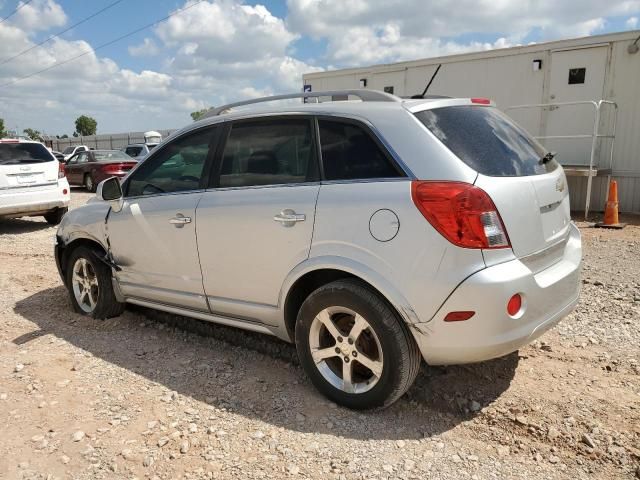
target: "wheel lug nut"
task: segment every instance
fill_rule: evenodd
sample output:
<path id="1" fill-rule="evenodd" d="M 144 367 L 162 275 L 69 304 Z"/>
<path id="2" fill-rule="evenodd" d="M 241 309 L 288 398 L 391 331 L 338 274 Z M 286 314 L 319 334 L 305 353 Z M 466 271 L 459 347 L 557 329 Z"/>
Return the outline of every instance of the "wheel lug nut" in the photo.
<path id="1" fill-rule="evenodd" d="M 337 339 L 338 342 L 342 342 L 343 340 L 343 339 L 340 335 Z"/>
<path id="2" fill-rule="evenodd" d="M 348 341 L 348 343 L 352 345 L 354 342 L 352 338 L 349 338 Z"/>
<path id="3" fill-rule="evenodd" d="M 345 363 L 349 363 L 350 360 L 349 357 L 345 356 L 344 359 Z"/>
<path id="4" fill-rule="evenodd" d="M 335 350 L 336 353 L 340 353 L 340 348 L 336 347 Z"/>
<path id="5" fill-rule="evenodd" d="M 357 357 L 357 352 L 355 351 L 352 352 L 353 357 Z"/>

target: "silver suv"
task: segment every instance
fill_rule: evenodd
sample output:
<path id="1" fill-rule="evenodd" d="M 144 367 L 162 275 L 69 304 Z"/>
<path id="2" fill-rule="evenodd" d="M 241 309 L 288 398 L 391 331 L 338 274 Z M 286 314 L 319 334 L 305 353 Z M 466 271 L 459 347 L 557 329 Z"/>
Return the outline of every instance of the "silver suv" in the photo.
<path id="1" fill-rule="evenodd" d="M 128 303 L 274 335 L 296 344 L 300 361 L 314 385 L 333 401 L 352 408 L 385 407 L 399 398 L 413 383 L 422 359 L 432 365 L 483 361 L 513 352 L 542 334 L 570 312 L 578 302 L 582 246 L 578 229 L 571 223 L 566 179 L 562 167 L 532 138 L 486 99 L 404 100 L 382 92 L 355 90 L 277 96 L 267 100 L 299 97 L 356 96 L 363 100 L 235 108 L 258 100 L 222 107 L 165 140 L 121 182 L 110 178 L 98 185 L 97 200 L 70 212 L 58 230 L 55 258 L 75 311 L 98 319 L 118 315 Z"/>

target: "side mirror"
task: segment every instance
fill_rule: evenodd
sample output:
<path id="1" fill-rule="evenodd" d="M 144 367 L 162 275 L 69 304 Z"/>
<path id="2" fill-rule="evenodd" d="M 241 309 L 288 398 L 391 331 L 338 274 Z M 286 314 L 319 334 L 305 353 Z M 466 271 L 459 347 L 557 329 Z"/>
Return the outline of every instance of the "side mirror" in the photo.
<path id="1" fill-rule="evenodd" d="M 111 177 L 99 183 L 96 192 L 96 196 L 102 200 L 108 202 L 113 210 L 113 211 L 118 212 L 122 209 L 124 201 L 122 189 L 120 181 L 117 177 Z"/>

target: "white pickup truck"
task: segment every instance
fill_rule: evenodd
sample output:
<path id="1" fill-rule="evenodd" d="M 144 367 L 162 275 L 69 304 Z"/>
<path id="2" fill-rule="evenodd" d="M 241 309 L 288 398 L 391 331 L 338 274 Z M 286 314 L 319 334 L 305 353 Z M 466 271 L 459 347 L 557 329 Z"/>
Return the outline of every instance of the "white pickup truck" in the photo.
<path id="1" fill-rule="evenodd" d="M 70 188 L 65 175 L 64 163 L 58 161 L 54 156 L 44 145 L 39 142 L 15 139 L 1 139 L 0 144 L 0 218 L 13 218 L 25 216 L 43 216 L 50 225 L 58 224 L 68 209 L 70 198 Z"/>

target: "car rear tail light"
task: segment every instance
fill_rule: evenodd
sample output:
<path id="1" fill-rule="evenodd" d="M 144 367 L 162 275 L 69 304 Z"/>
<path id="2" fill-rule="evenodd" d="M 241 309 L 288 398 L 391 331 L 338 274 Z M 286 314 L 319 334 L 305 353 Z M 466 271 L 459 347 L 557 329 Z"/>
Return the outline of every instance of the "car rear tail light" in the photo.
<path id="1" fill-rule="evenodd" d="M 107 164 L 102 167 L 103 172 L 110 174 L 116 174 L 124 172 L 122 171 L 127 171 L 132 168 L 132 164 L 126 163 L 114 163 L 110 164 Z"/>
<path id="2" fill-rule="evenodd" d="M 514 294 L 509 300 L 507 304 L 507 313 L 513 317 L 517 315 L 520 311 L 522 307 L 522 298 L 520 294 Z"/>
<path id="3" fill-rule="evenodd" d="M 493 202 L 487 193 L 478 187 L 467 183 L 459 182 L 414 181 L 412 183 L 412 198 L 417 208 L 435 229 L 453 244 L 465 248 L 489 249 L 508 248 L 510 244 L 505 228 L 498 212 Z"/>
<path id="4" fill-rule="evenodd" d="M 444 321 L 449 322 L 464 321 L 469 319 L 475 315 L 475 311 L 454 311 L 450 312 L 445 316 Z"/>
<path id="5" fill-rule="evenodd" d="M 65 165 L 64 163 L 60 162 L 59 161 L 58 178 L 64 178 L 66 174 Z"/>
<path id="6" fill-rule="evenodd" d="M 486 98 L 471 98 L 471 102 L 474 104 L 486 105 L 490 105 L 491 104 L 491 100 Z"/>

